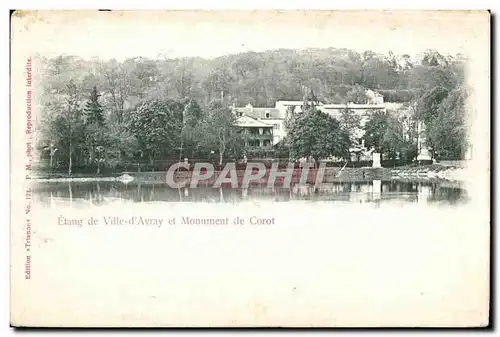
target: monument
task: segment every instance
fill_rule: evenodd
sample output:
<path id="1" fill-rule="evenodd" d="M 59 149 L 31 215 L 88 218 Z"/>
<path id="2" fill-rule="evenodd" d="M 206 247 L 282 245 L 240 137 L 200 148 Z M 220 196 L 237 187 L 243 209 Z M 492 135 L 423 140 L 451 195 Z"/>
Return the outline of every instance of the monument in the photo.
<path id="1" fill-rule="evenodd" d="M 381 154 L 379 153 L 375 153 L 375 151 L 372 155 L 372 161 L 373 159 L 372 167 L 375 168 L 381 168 Z"/>
<path id="2" fill-rule="evenodd" d="M 423 122 L 419 122 L 417 128 L 418 126 L 418 131 L 417 146 L 419 150 L 417 157 L 417 161 L 428 161 L 432 160 L 432 156 L 429 150 L 426 145 L 426 130 L 425 125 Z"/>
<path id="3" fill-rule="evenodd" d="M 428 161 L 432 160 L 432 157 L 429 150 L 426 148 L 421 148 L 417 157 L 417 161 Z"/>

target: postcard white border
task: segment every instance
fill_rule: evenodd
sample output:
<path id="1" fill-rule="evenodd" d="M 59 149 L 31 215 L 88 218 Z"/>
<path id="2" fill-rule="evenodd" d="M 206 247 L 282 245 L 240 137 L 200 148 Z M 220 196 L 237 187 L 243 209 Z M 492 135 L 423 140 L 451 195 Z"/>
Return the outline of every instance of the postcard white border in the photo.
<path id="1" fill-rule="evenodd" d="M 463 0 L 459 1 L 442 1 L 438 2 L 430 0 L 412 1 L 403 2 L 382 0 L 377 2 L 377 6 L 373 8 L 373 3 L 368 0 L 360 1 L 317 1 L 313 2 L 299 1 L 273 1 L 269 0 L 265 1 L 256 0 L 251 3 L 251 7 L 247 5 L 236 5 L 234 1 L 221 1 L 216 4 L 212 4 L 211 8 L 262 8 L 309 8 L 314 9 L 325 8 L 358 8 L 363 9 L 367 8 L 436 9 L 444 8 L 449 9 L 475 9 L 490 8 L 496 11 L 499 7 L 497 1 L 487 1 L 477 0 L 473 2 Z M 81 8 L 109 8 L 146 9 L 165 8 L 156 1 L 145 0 L 141 1 L 120 1 L 118 6 L 115 1 L 96 0 L 72 2 L 70 6 L 60 1 L 44 1 L 9 1 L 3 3 L 13 8 L 37 9 L 44 8 L 58 9 Z M 6 267 L 1 271 L 6 274 L 0 280 L 4 296 L 2 298 L 8 299 L 8 268 L 9 262 L 8 237 L 8 226 L 5 225 L 1 253 L 2 261 L 6 261 Z M 2 174 L 2 214 L 9 215 L 9 165 L 1 165 Z M 9 163 L 9 115 L 5 112 L 2 116 L 2 131 L 3 163 Z M 200 1 L 170 1 L 168 8 L 206 8 L 206 2 Z M 9 304 L 4 302 L 1 307 L 2 327 L 2 335 L 12 335 L 14 331 L 8 328 L 9 320 Z M 4 93 L 9 93 L 8 59 L 9 50 L 5 48 L 2 54 L 5 67 L 1 67 Z M 0 16 L 0 20 L 7 31 L 9 24 L 9 19 L 5 10 L 4 15 Z M 9 103 L 8 95 L 3 94 L 3 103 L 4 111 L 8 111 Z M 5 39 L 4 46 L 9 42 L 7 33 L 1 35 Z M 497 88 L 494 88 L 495 103 L 497 104 L 498 94 Z M 499 35 L 494 34 L 496 43 Z M 102 332 L 89 332 L 95 335 Z M 495 127 L 499 123 L 497 117 Z"/>

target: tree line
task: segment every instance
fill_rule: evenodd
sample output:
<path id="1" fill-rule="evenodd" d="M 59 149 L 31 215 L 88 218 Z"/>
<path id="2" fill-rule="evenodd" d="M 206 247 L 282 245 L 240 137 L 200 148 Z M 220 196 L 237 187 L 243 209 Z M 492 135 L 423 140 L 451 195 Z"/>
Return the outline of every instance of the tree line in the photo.
<path id="1" fill-rule="evenodd" d="M 93 167 L 99 175 L 102 166 L 115 168 L 125 161 L 145 161 L 154 166 L 155 160 L 177 158 L 180 162 L 184 157 L 216 160 L 222 165 L 223 160 L 230 158 L 235 160 L 241 158 L 244 149 L 245 135 L 237 125 L 235 113 L 219 100 L 213 100 L 204 111 L 194 100 L 182 101 L 157 99 L 145 101 L 126 113 L 123 123 L 117 124 L 105 119 L 103 107 L 99 101 L 99 94 L 95 86 L 84 105 L 77 103 L 74 83 L 71 80 L 67 87 L 68 95 L 60 113 L 46 115 L 41 124 L 41 150 L 49 159 L 50 167 L 54 168 L 57 159 L 57 166 L 67 167 L 70 176 L 74 167 Z"/>
<path id="2" fill-rule="evenodd" d="M 304 88 L 308 88 L 317 100 L 326 103 L 359 102 L 364 99 L 360 92 L 367 88 L 376 90 L 385 96 L 385 101 L 403 102 L 414 109 L 415 113 L 407 118 L 425 121 L 430 146 L 436 155 L 451 157 L 462 157 L 465 147 L 464 102 L 469 92 L 464 86 L 463 55 L 446 56 L 434 51 L 428 51 L 418 60 L 413 60 L 407 55 L 382 55 L 367 51 L 361 54 L 350 50 L 329 48 L 323 49 L 289 50 L 283 49 L 259 53 L 251 52 L 208 59 L 198 58 L 158 59 L 134 58 L 123 61 L 94 59 L 86 60 L 74 56 L 36 57 L 37 69 L 41 74 L 38 86 L 41 90 L 40 100 L 41 114 L 38 127 L 39 148 L 45 156 L 50 158 L 50 167 L 60 163 L 67 166 L 70 175 L 74 166 L 95 166 L 98 173 L 102 165 L 116 165 L 126 158 L 137 157 L 153 161 L 186 153 L 193 158 L 213 153 L 220 158 L 241 156 L 244 137 L 235 126 L 235 118 L 228 106 L 233 105 L 274 106 L 276 100 L 300 100 L 304 98 Z M 402 148 L 413 148 L 414 137 L 405 133 L 416 132 L 411 123 L 394 113 L 381 116 L 375 115 L 367 126 L 372 134 L 383 133 L 383 136 L 370 136 L 366 140 L 370 145 L 388 153 L 404 152 Z M 343 157 L 352 142 L 350 133 L 356 123 L 347 111 L 343 120 L 335 122 L 324 116 L 317 117 L 338 125 L 342 132 L 322 141 L 333 146 L 329 151 Z M 311 145 L 312 140 L 301 140 L 297 143 L 290 137 L 287 141 L 289 151 L 297 144 L 309 144 L 302 149 L 298 146 L 293 153 L 324 156 L 324 152 L 316 153 L 317 145 Z M 291 134 L 307 135 L 305 130 L 317 127 L 306 120 L 289 123 Z"/>

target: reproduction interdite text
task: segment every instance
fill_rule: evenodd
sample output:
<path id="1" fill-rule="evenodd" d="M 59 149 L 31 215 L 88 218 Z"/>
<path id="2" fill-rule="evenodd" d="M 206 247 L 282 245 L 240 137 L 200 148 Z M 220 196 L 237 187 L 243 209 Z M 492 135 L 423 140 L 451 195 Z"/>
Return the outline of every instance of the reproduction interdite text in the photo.
<path id="1" fill-rule="evenodd" d="M 26 61 L 25 72 L 26 70 L 25 82 L 26 92 L 25 101 L 26 107 L 25 111 L 26 117 L 25 116 L 26 124 L 25 133 L 26 137 L 25 164 L 25 179 L 27 183 L 25 190 L 25 207 L 24 205 L 25 213 L 25 241 L 24 246 L 26 254 L 24 263 L 25 265 L 24 271 L 25 279 L 31 279 L 31 232 L 32 223 L 31 218 L 32 193 L 30 185 L 33 158 L 32 151 L 32 107 L 31 109 L 32 101 L 32 93 L 31 89 L 32 83 L 32 73 L 31 75 L 32 60 L 29 56 Z"/>

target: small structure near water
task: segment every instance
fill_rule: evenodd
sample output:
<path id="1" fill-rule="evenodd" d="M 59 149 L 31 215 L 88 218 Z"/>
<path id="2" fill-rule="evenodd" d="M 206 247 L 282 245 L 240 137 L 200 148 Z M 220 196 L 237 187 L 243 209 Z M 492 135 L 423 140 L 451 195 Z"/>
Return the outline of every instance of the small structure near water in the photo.
<path id="1" fill-rule="evenodd" d="M 128 183 L 134 180 L 134 177 L 131 176 L 127 174 L 125 174 L 121 175 L 118 179 L 120 181 L 126 183 Z"/>

